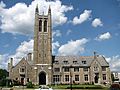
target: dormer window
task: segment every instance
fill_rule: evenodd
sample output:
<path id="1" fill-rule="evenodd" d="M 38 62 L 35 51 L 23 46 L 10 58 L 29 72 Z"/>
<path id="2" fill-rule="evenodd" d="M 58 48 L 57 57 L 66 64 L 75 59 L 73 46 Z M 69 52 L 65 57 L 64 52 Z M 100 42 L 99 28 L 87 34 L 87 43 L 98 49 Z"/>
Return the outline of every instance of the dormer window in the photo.
<path id="1" fill-rule="evenodd" d="M 56 64 L 59 64 L 59 62 L 57 61 L 53 62 Z"/>
<path id="2" fill-rule="evenodd" d="M 86 64 L 86 61 L 82 61 L 82 64 Z"/>
<path id="3" fill-rule="evenodd" d="M 77 64 L 77 61 L 73 61 L 73 64 Z"/>
<path id="4" fill-rule="evenodd" d="M 64 61 L 63 60 L 64 64 L 68 64 L 68 61 Z"/>

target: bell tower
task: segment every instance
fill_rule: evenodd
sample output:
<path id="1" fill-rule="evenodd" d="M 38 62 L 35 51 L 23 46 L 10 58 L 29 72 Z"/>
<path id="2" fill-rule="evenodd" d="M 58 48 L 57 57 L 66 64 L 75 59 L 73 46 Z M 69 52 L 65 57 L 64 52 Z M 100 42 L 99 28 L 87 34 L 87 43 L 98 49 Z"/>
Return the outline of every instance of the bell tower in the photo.
<path id="1" fill-rule="evenodd" d="M 43 75 L 45 72 L 46 78 L 46 80 L 49 80 L 45 82 L 47 83 L 44 83 L 45 84 L 50 84 L 52 80 L 51 81 L 52 77 L 52 28 L 50 27 L 52 27 L 51 23 L 52 25 L 51 20 L 51 9 L 49 5 L 48 13 L 47 15 L 41 14 L 43 15 L 39 15 L 39 11 L 38 6 L 37 4 L 35 11 L 35 17 L 34 32 L 34 55 L 33 57 L 34 61 L 34 65 L 38 68 L 37 75 L 39 76 L 39 75 L 42 71 Z M 43 82 L 40 82 L 40 79 L 41 77 L 37 77 L 40 78 L 37 80 L 39 83 L 40 84 Z M 50 82 L 48 83 L 46 82 Z"/>
<path id="2" fill-rule="evenodd" d="M 38 5 L 37 4 L 35 14 L 35 18 L 34 33 L 34 64 L 51 64 L 52 62 L 51 63 L 52 55 L 52 41 L 51 43 L 52 39 L 51 41 L 52 37 L 51 22 L 51 11 L 50 6 L 48 10 L 48 15 L 39 15 Z"/>

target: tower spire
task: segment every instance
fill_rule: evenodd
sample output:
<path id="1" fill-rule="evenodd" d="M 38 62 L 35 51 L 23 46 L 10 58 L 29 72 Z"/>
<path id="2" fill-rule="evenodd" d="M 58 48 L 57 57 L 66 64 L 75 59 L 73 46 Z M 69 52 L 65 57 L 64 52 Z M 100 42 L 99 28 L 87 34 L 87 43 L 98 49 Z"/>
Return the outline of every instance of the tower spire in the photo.
<path id="1" fill-rule="evenodd" d="M 36 6 L 35 12 L 38 13 L 39 13 L 38 4 Z"/>
<path id="2" fill-rule="evenodd" d="M 49 13 L 51 13 L 51 8 L 49 4 L 48 14 Z"/>

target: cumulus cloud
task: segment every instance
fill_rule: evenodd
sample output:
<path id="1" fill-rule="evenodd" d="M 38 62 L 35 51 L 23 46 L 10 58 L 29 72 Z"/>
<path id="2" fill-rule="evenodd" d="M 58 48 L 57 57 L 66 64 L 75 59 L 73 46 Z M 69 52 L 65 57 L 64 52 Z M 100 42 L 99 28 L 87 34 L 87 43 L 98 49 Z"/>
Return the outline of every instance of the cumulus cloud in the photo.
<path id="1" fill-rule="evenodd" d="M 102 21 L 98 18 L 94 19 L 92 22 L 92 26 L 94 27 L 103 26 L 103 25 Z"/>
<path id="2" fill-rule="evenodd" d="M 61 37 L 62 35 L 63 34 L 59 31 L 61 30 L 54 30 L 52 33 L 52 37 Z"/>
<path id="3" fill-rule="evenodd" d="M 54 42 L 52 44 L 52 54 L 55 55 L 56 54 L 56 50 L 60 47 L 60 45 L 58 41 Z"/>
<path id="4" fill-rule="evenodd" d="M 109 63 L 111 70 L 112 71 L 118 71 L 119 73 L 120 63 L 120 55 L 115 55 L 117 56 L 110 57 L 106 57 L 106 59 Z"/>
<path id="5" fill-rule="evenodd" d="M 69 29 L 66 34 L 66 35 L 70 35 L 68 34 L 72 33 L 72 30 Z"/>
<path id="6" fill-rule="evenodd" d="M 89 19 L 90 19 L 91 13 L 93 11 L 89 10 L 83 10 L 85 11 L 81 14 L 80 15 L 78 18 L 77 16 L 73 18 L 73 23 L 74 25 L 83 23 L 84 22 Z"/>
<path id="7" fill-rule="evenodd" d="M 16 53 L 13 55 L 8 56 L 11 58 L 12 56 L 14 59 L 14 65 L 18 63 L 24 56 L 25 58 L 27 54 L 31 52 L 32 54 L 33 52 L 33 42 L 34 42 L 31 38 L 31 40 L 27 42 L 27 41 L 22 42 L 16 50 Z"/>
<path id="8" fill-rule="evenodd" d="M 9 55 L 7 54 L 0 54 L 0 68 L 5 69 L 7 69 L 7 65 L 8 61 L 9 57 L 8 59 Z"/>
<path id="9" fill-rule="evenodd" d="M 4 9 L 5 5 L 2 0 L 0 7 L 0 11 L 1 23 L 0 28 L 4 34 L 4 32 L 8 32 L 14 34 L 20 34 L 29 35 L 33 33 L 34 29 L 33 30 L 34 26 L 34 12 L 36 11 L 34 11 L 37 4 L 38 4 L 39 8 L 40 15 L 41 14 L 42 14 L 44 10 L 44 14 L 47 14 L 47 11 L 50 4 L 51 8 L 52 16 L 53 26 L 55 26 L 60 25 L 66 23 L 67 21 L 67 17 L 65 16 L 65 12 L 67 12 L 74 9 L 73 8 L 72 6 L 62 5 L 61 1 L 60 0 L 50 1 L 49 2 L 45 0 L 33 0 L 30 5 L 26 5 L 25 3 L 17 3 L 13 6 L 9 8 L 5 8 Z"/>
<path id="10" fill-rule="evenodd" d="M 61 55 L 77 55 L 84 51 L 85 50 L 84 46 L 88 41 L 88 39 L 84 38 L 74 41 L 70 40 L 72 41 L 67 41 L 69 42 L 65 44 L 60 46 L 60 48 L 58 50 L 58 54 Z"/>
<path id="11" fill-rule="evenodd" d="M 112 37 L 110 33 L 108 32 L 103 34 L 102 34 L 95 38 L 95 40 L 100 41 L 107 40 L 111 38 Z"/>
<path id="12" fill-rule="evenodd" d="M 6 7 L 6 6 L 2 0 L 0 3 L 0 9 L 1 11 L 2 7 Z"/>
<path id="13" fill-rule="evenodd" d="M 52 53 L 54 56 L 57 52 L 57 48 L 58 49 L 60 45 L 59 41 L 55 41 L 54 38 L 59 37 L 63 36 L 62 35 L 62 32 L 61 34 L 60 30 L 54 30 L 52 33 Z"/>

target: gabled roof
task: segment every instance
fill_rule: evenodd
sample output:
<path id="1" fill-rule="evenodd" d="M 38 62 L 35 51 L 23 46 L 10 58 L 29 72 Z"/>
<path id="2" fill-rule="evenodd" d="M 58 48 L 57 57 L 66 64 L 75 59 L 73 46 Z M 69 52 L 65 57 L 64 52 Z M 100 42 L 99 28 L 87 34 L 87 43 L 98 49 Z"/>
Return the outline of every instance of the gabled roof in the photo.
<path id="1" fill-rule="evenodd" d="M 67 66 L 73 65 L 74 67 L 74 65 L 77 66 L 87 66 L 87 67 L 91 66 L 91 63 L 95 60 L 94 57 L 95 56 L 56 56 L 52 59 L 54 59 L 53 62 L 54 60 L 53 65 L 58 64 L 58 65 Z M 108 62 L 107 62 L 103 56 L 97 56 L 97 60 L 100 64 L 102 66 L 109 66 Z M 77 61 L 77 63 L 76 64 L 72 62 Z M 66 60 L 68 63 L 65 63 Z M 57 62 L 58 63 L 56 63 L 56 62 Z"/>
<path id="2" fill-rule="evenodd" d="M 103 56 L 99 56 L 97 59 L 101 66 L 109 66 L 109 64 Z"/>
<path id="3" fill-rule="evenodd" d="M 90 64 L 94 58 L 92 57 L 76 56 L 55 56 L 54 60 L 54 64 L 53 62 L 54 65 L 57 60 L 59 64 L 62 65 L 66 65 L 71 66 L 69 65 L 82 66 L 90 66 Z M 68 61 L 67 65 L 65 62 L 64 64 L 64 61 Z M 72 63 L 75 61 L 77 61 L 77 63 Z M 85 64 L 82 63 L 85 61 Z"/>
<path id="4" fill-rule="evenodd" d="M 17 67 L 19 65 L 24 63 L 22 62 L 29 64 L 26 59 L 25 61 L 25 59 L 26 58 L 22 58 L 13 68 Z"/>

